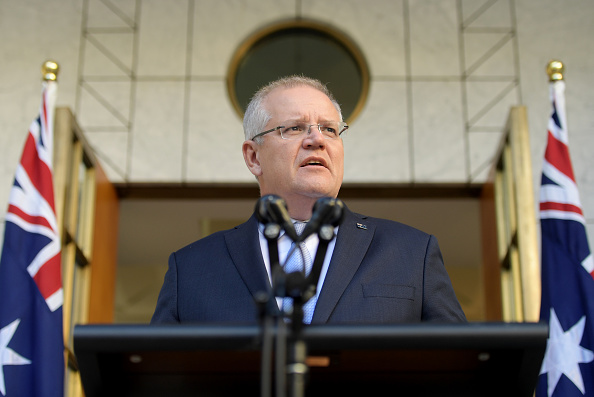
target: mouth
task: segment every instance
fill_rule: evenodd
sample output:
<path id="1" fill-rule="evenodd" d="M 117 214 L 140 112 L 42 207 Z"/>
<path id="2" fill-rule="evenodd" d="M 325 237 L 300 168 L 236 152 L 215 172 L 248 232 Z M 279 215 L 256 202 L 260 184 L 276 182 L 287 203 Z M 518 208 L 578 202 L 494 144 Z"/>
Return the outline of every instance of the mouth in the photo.
<path id="1" fill-rule="evenodd" d="M 323 159 L 313 158 L 309 158 L 301 164 L 301 167 L 313 166 L 316 167 L 322 167 L 327 168 L 327 164 L 326 163 Z"/>

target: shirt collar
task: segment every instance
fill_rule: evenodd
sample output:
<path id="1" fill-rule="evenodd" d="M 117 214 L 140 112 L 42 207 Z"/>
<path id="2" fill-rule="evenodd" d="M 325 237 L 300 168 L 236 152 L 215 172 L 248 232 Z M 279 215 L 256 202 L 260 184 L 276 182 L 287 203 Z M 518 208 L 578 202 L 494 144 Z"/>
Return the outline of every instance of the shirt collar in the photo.
<path id="1" fill-rule="evenodd" d="M 258 223 L 258 227 L 259 233 L 264 234 L 264 230 L 265 226 L 263 223 L 259 222 Z M 309 219 L 305 221 L 299 221 L 292 218 L 290 218 L 292 223 L 294 224 L 298 222 L 301 223 L 306 223 L 310 220 Z M 280 238 L 285 235 L 285 230 L 281 228 L 280 235 L 279 233 L 279 238 Z"/>

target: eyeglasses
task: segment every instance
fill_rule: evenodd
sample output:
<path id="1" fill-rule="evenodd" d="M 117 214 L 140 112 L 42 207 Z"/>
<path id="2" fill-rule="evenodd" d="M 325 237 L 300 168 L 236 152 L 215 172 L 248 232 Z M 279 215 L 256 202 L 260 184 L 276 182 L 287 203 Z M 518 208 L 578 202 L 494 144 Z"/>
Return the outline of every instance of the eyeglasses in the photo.
<path id="1" fill-rule="evenodd" d="M 316 126 L 325 139 L 337 139 L 343 132 L 350 127 L 344 122 L 329 121 L 316 124 L 309 124 L 305 122 L 295 121 L 286 121 L 279 126 L 269 130 L 260 133 L 251 138 L 254 140 L 259 137 L 274 131 L 279 130 L 282 139 L 291 140 L 301 139 L 307 136 L 311 133 L 311 127 Z"/>

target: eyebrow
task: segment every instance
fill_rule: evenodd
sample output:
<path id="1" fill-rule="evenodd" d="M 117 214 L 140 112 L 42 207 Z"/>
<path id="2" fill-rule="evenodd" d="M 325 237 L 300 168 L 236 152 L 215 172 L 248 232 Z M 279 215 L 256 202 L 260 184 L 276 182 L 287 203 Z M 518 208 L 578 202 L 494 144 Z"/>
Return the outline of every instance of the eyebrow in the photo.
<path id="1" fill-rule="evenodd" d="M 285 122 L 297 122 L 310 123 L 310 121 L 303 119 L 289 119 L 284 121 Z M 333 122 L 336 120 L 328 119 L 321 119 L 320 121 L 319 119 L 317 124 L 328 122 Z"/>

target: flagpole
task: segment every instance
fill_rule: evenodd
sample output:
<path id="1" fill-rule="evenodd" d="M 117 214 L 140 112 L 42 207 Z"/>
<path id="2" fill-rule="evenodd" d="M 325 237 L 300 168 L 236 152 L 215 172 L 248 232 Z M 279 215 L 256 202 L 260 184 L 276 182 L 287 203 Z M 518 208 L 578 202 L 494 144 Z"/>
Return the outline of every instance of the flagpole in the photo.
<path id="1" fill-rule="evenodd" d="M 54 166 L 54 162 L 56 154 L 54 150 L 55 136 L 54 126 L 55 106 L 55 102 L 57 95 L 57 81 L 60 68 L 58 63 L 52 60 L 46 60 L 42 65 L 41 70 L 44 87 L 44 92 L 47 92 L 48 98 L 50 104 L 48 111 L 48 125 L 50 125 L 53 132 L 52 139 L 47 141 L 49 146 L 48 150 L 51 157 L 52 171 L 52 175 L 55 183 L 56 176 Z M 67 368 L 67 364 L 71 359 L 72 354 L 68 348 L 68 334 L 66 331 L 66 318 L 70 316 L 71 305 L 64 305 L 64 301 L 71 302 L 71 297 L 63 296 L 71 290 L 64 291 L 64 280 L 62 280 L 62 308 L 63 314 L 62 318 L 64 353 L 64 372 Z M 54 208 L 59 232 L 58 235 L 61 236 L 61 232 L 62 224 L 59 220 L 59 216 L 61 216 L 62 208 Z M 56 200 L 55 184 L 54 182 L 54 200 Z M 61 204 L 62 200 L 54 202 Z M 68 389 L 64 392 L 68 395 Z M 64 385 L 65 390 L 68 385 Z"/>

